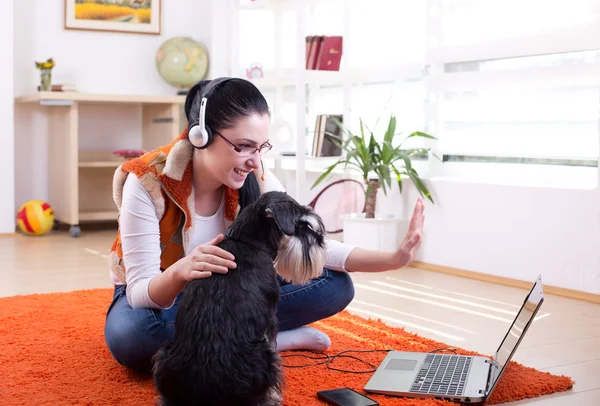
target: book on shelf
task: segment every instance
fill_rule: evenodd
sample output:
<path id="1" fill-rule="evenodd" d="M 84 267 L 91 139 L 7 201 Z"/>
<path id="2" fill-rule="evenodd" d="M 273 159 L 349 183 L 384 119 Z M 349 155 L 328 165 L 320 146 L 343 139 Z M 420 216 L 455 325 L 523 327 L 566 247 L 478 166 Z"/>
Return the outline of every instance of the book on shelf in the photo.
<path id="1" fill-rule="evenodd" d="M 334 137 L 342 137 L 342 131 L 333 119 L 343 122 L 343 115 L 338 115 L 322 114 L 317 116 L 315 127 L 315 131 L 312 148 L 312 157 L 332 157 L 341 156 L 342 151 L 340 146 L 338 144 L 339 141 L 334 139 Z"/>
<path id="2" fill-rule="evenodd" d="M 306 70 L 313 70 L 339 71 L 343 52 L 343 40 L 342 36 L 334 36 L 312 35 L 306 37 Z"/>
<path id="3" fill-rule="evenodd" d="M 72 92 L 76 91 L 76 89 L 75 85 L 69 84 L 54 84 L 52 85 L 51 86 L 51 91 L 54 92 Z M 38 86 L 37 85 L 37 90 L 40 91 L 42 87 Z"/>
<path id="4" fill-rule="evenodd" d="M 129 159 L 140 157 L 142 155 L 148 151 L 141 149 L 117 149 L 112 151 L 113 155 Z"/>

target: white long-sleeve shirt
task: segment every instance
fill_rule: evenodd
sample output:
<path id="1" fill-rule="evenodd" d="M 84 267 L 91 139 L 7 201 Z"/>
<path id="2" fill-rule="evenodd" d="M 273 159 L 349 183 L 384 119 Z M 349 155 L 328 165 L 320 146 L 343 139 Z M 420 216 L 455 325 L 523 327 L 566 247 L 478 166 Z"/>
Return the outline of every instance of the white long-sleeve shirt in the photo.
<path id="1" fill-rule="evenodd" d="M 123 190 L 122 205 L 120 215 L 120 229 L 124 262 L 126 269 L 127 298 L 130 305 L 134 308 L 152 308 L 161 309 L 165 308 L 151 301 L 148 291 L 150 280 L 160 274 L 160 239 L 159 222 L 152 199 L 135 174 L 130 173 L 127 178 Z M 221 233 L 225 233 L 225 225 L 223 220 L 224 202 L 222 201 L 216 213 L 210 216 L 206 217 L 193 214 L 193 223 L 190 232 L 190 250 L 211 240 Z M 346 259 L 354 247 L 331 239 L 327 239 L 327 253 L 325 266 L 330 269 L 344 272 Z M 273 184 L 268 186 L 268 190 L 283 190 L 283 186 L 275 179 Z M 121 284 L 114 275 L 112 279 L 115 285 Z"/>

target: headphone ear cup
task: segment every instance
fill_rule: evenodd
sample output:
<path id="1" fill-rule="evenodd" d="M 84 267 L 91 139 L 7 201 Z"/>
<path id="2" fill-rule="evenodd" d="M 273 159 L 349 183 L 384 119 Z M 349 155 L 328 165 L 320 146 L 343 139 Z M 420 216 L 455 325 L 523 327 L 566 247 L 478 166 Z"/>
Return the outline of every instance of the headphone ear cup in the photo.
<path id="1" fill-rule="evenodd" d="M 205 142 L 203 146 L 206 147 L 207 147 L 211 144 L 213 137 L 213 136 L 212 132 L 210 128 L 206 127 L 205 129 L 204 127 L 204 138 Z"/>
<path id="2" fill-rule="evenodd" d="M 188 137 L 190 141 L 195 148 L 202 149 L 208 147 L 212 141 L 213 135 L 211 129 L 206 124 L 206 109 L 208 101 L 208 97 L 216 86 L 221 83 L 229 80 L 232 78 L 224 77 L 211 80 L 205 87 L 200 100 L 200 108 L 198 120 L 198 123 L 190 127 L 188 131 Z"/>
<path id="3" fill-rule="evenodd" d="M 197 125 L 192 126 L 188 132 L 188 137 L 193 146 L 197 148 L 203 148 L 207 146 L 209 138 L 207 132 L 202 129 L 200 125 L 196 124 Z"/>

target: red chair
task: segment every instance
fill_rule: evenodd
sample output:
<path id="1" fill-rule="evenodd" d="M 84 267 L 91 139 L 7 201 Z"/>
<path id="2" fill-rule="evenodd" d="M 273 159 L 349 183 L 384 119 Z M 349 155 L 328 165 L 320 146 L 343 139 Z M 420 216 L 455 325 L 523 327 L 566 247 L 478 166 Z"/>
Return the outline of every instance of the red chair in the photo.
<path id="1" fill-rule="evenodd" d="M 366 205 L 366 192 L 363 183 L 353 179 L 341 179 L 331 183 L 321 190 L 313 200 L 308 204 L 314 211 L 322 217 L 327 233 L 332 234 L 339 233 L 343 231 L 342 215 L 353 213 L 364 213 Z"/>

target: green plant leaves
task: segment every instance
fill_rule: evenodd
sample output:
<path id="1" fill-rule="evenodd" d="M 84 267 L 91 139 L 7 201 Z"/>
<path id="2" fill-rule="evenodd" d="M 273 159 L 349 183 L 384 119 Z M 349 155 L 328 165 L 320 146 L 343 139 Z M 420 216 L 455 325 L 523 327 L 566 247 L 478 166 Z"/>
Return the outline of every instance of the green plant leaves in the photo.
<path id="1" fill-rule="evenodd" d="M 344 164 L 344 168 L 351 167 L 361 172 L 364 182 L 369 185 L 368 181 L 371 173 L 375 174 L 385 194 L 387 194 L 387 189 L 392 187 L 392 173 L 394 174 L 401 193 L 403 177 L 408 177 L 414 184 L 421 195 L 433 202 L 430 192 L 413 166 L 411 157 L 418 155 L 427 155 L 431 152 L 429 148 L 418 148 L 406 149 L 401 147 L 407 140 L 416 137 L 438 140 L 435 136 L 419 131 L 415 131 L 403 139 L 398 146 L 394 146 L 394 138 L 401 133 L 396 133 L 397 127 L 397 121 L 395 116 L 391 115 L 381 143 L 377 142 L 374 134 L 364 123 L 362 119 L 359 120 L 360 135 L 354 134 L 340 121 L 336 117 L 331 118 L 347 137 L 330 134 L 335 141 L 345 152 L 345 156 L 327 168 L 313 184 L 312 189 L 325 179 L 339 165 Z"/>

